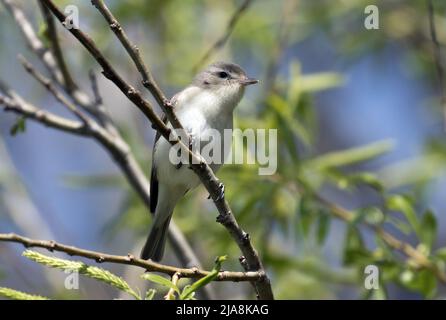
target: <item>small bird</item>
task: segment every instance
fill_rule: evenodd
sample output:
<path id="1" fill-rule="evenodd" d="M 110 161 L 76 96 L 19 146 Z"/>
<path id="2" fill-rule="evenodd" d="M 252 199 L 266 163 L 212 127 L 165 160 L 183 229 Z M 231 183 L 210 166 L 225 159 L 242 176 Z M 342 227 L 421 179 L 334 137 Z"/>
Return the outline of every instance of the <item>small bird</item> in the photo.
<path id="1" fill-rule="evenodd" d="M 236 64 L 223 62 L 216 62 L 201 72 L 197 74 L 192 83 L 173 97 L 171 103 L 180 122 L 190 138 L 192 145 L 202 145 L 200 142 L 213 143 L 214 139 L 209 142 L 209 137 L 204 133 L 210 131 L 218 133 L 221 140 L 215 138 L 224 146 L 224 129 L 233 129 L 233 112 L 243 96 L 246 86 L 257 83 L 259 81 L 248 77 L 243 69 Z M 150 211 L 155 214 L 151 230 L 141 253 L 141 259 L 160 261 L 163 255 L 168 228 L 176 203 L 190 190 L 198 186 L 200 181 L 194 172 L 190 169 L 188 165 L 174 164 L 170 161 L 169 154 L 171 144 L 164 138 L 157 134 L 154 141 L 150 187 Z M 214 173 L 218 170 L 227 154 L 222 152 L 223 159 L 220 163 L 209 163 Z"/>

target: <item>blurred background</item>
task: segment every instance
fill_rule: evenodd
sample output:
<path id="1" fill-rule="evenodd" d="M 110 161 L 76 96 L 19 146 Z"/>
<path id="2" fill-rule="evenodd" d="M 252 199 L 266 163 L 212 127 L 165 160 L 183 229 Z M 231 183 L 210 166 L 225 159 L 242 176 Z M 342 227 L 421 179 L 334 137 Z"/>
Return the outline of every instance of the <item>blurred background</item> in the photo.
<path id="1" fill-rule="evenodd" d="M 240 64 L 250 76 L 260 79 L 260 84 L 249 88 L 236 111 L 236 126 L 242 128 L 278 128 L 278 172 L 272 176 L 258 176 L 256 165 L 227 165 L 217 173 L 226 185 L 226 195 L 241 226 L 250 234 L 271 278 L 274 293 L 278 299 L 359 299 L 378 298 L 401 299 L 444 298 L 445 287 L 432 270 L 423 270 L 406 256 L 391 249 L 365 224 L 381 225 L 392 234 L 423 252 L 443 271 L 446 254 L 445 181 L 446 155 L 445 126 L 440 100 L 441 91 L 429 25 L 428 0 L 363 1 L 359 0 L 283 0 L 279 1 L 149 0 L 110 1 L 105 1 L 139 49 L 162 89 L 171 96 L 189 84 L 195 72 L 210 62 L 222 60 Z M 114 254 L 138 254 L 151 224 L 150 213 L 106 151 L 92 140 L 49 129 L 28 119 L 25 132 L 10 135 L 18 116 L 1 111 L 0 122 L 0 233 L 14 232 L 37 239 L 54 239 L 62 243 Z M 91 92 L 87 75 L 91 69 L 96 72 L 104 102 L 147 176 L 150 172 L 154 132 L 146 118 L 100 73 L 101 69 L 71 35 L 58 24 L 59 37 L 70 71 L 86 92 Z M 57 298 L 109 299 L 120 297 L 114 288 L 80 277 L 80 290 L 65 290 L 63 272 L 43 267 L 21 257 L 23 246 L 0 243 L 0 285 Z M 228 254 L 229 258 L 222 267 L 227 270 L 241 270 L 238 260 L 240 251 L 223 227 L 215 222 L 217 211 L 201 187 L 187 195 L 176 209 L 174 219 L 191 244 L 205 269 L 211 269 L 216 256 Z M 26 46 L 21 33 L 10 14 L 0 4 L 0 79 L 35 105 L 68 118 L 74 118 L 24 71 L 16 57 L 21 52 L 41 70 L 46 71 Z M 101 16 L 88 1 L 54 1 L 61 7 L 72 3 L 79 8 L 80 28 L 88 32 L 128 81 L 136 86 L 150 99 L 150 95 L 140 84 L 140 77 L 122 47 Z M 212 288 L 218 298 L 254 299 L 252 288 L 248 284 L 215 283 Z M 101 266 L 122 276 L 141 291 L 153 285 L 140 279 L 141 269 L 108 264 Z M 446 42 L 446 2 L 433 0 L 435 25 L 440 46 Z M 364 266 L 376 264 L 380 271 L 380 290 L 366 290 L 364 286 Z M 17 1 L 37 30 L 42 30 L 43 20 L 35 1 Z M 375 4 L 379 10 L 379 29 L 367 30 L 364 25 L 366 5 Z M 357 218 L 349 222 L 339 219 L 319 197 L 350 211 Z M 246 5 L 235 21 L 234 28 L 223 46 L 208 50 L 228 32 L 228 24 L 241 5 Z M 169 246 L 163 263 L 180 265 Z"/>

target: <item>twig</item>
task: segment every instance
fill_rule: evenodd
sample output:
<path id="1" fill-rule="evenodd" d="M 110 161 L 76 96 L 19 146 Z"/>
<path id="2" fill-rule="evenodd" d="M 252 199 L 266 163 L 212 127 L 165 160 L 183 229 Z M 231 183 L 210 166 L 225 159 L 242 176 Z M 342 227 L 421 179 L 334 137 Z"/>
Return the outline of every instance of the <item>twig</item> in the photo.
<path id="1" fill-rule="evenodd" d="M 434 61 L 437 74 L 439 90 L 440 90 L 440 104 L 442 108 L 443 114 L 443 118 L 445 129 L 446 131 L 446 92 L 444 76 L 444 69 L 442 61 L 441 51 L 441 47 L 437 37 L 435 22 L 435 15 L 434 8 L 432 0 L 427 0 L 428 12 L 429 24 L 429 28 L 433 47 L 434 53 Z"/>
<path id="2" fill-rule="evenodd" d="M 398 239 L 383 229 L 383 227 L 363 221 L 362 224 L 373 231 L 377 235 L 391 248 L 402 253 L 402 254 L 411 259 L 419 266 L 430 270 L 434 272 L 436 276 L 441 282 L 446 283 L 446 273 L 431 261 L 427 255 L 421 252 L 408 243 Z M 312 192 L 311 195 L 315 200 L 328 209 L 337 218 L 347 222 L 352 222 L 355 216 L 354 213 L 336 204 L 331 202 L 323 197 L 319 193 Z M 294 183 L 288 185 L 300 194 L 305 193 L 304 189 L 300 186 Z"/>
<path id="3" fill-rule="evenodd" d="M 39 2 L 39 6 L 42 12 L 47 27 L 46 31 L 47 39 L 50 41 L 53 54 L 57 62 L 57 64 L 62 74 L 64 82 L 63 85 L 69 93 L 71 93 L 76 90 L 79 90 L 70 73 L 62 52 L 60 44 L 58 40 L 56 26 L 54 20 L 54 18 L 49 10 L 43 5 Z"/>
<path id="4" fill-rule="evenodd" d="M 100 264 L 105 262 L 128 265 L 140 267 L 151 272 L 160 272 L 172 276 L 175 274 L 184 278 L 202 278 L 211 272 L 195 268 L 180 268 L 161 264 L 148 260 L 139 259 L 129 254 L 126 256 L 113 255 L 79 248 L 62 244 L 54 241 L 40 240 L 36 240 L 28 238 L 13 233 L 5 234 L 0 232 L 0 241 L 9 242 L 22 243 L 26 248 L 33 247 L 40 247 L 52 251 L 63 252 L 71 256 L 78 256 L 93 260 Z M 242 272 L 220 271 L 216 279 L 218 281 L 257 281 L 265 276 L 260 272 Z"/>
<path id="5" fill-rule="evenodd" d="M 221 184 L 209 166 L 202 158 L 191 150 L 182 142 L 177 139 L 169 139 L 171 131 L 154 112 L 150 102 L 144 99 L 140 93 L 127 83 L 123 79 L 115 70 L 99 49 L 91 38 L 85 33 L 79 29 L 72 28 L 67 30 L 74 35 L 78 40 L 89 52 L 103 68 L 103 74 L 117 86 L 127 97 L 131 101 L 137 106 L 152 123 L 153 127 L 168 141 L 173 145 L 178 144 L 183 151 L 187 152 L 192 160 L 191 169 L 196 173 L 211 196 L 219 212 L 217 219 L 229 232 L 238 245 L 245 257 L 248 265 L 249 271 L 256 270 L 260 272 L 264 272 L 263 266 L 256 251 L 253 247 L 248 234 L 241 229 L 232 213 L 228 203 L 224 197 L 220 197 Z M 273 299 L 273 295 L 269 279 L 265 273 L 265 277 L 260 281 L 255 282 L 257 293 L 260 299 Z M 61 23 L 65 22 L 66 17 L 51 0 L 39 0 L 47 6 Z"/>
<path id="6" fill-rule="evenodd" d="M 27 102 L 23 101 L 19 103 L 15 100 L 9 97 L 0 94 L 0 105 L 4 105 L 4 110 L 16 113 L 35 120 L 45 125 L 45 126 L 83 136 L 85 136 L 89 134 L 87 129 L 85 125 L 80 122 L 67 119 L 46 111 L 42 110 Z"/>
<path id="7" fill-rule="evenodd" d="M 225 29 L 225 31 L 214 43 L 205 53 L 198 61 L 193 68 L 193 71 L 197 71 L 203 64 L 207 62 L 212 55 L 217 51 L 221 49 L 226 43 L 231 35 L 237 23 L 242 16 L 244 12 L 248 9 L 252 1 L 253 0 L 244 0 L 243 2 L 232 15 Z"/>
<path id="8" fill-rule="evenodd" d="M 132 44 L 125 31 L 119 22 L 114 16 L 102 0 L 91 0 L 92 4 L 96 7 L 108 23 L 110 28 L 115 34 L 131 58 L 142 78 L 142 83 L 151 93 L 166 115 L 169 121 L 175 129 L 184 129 L 172 109 L 172 105 L 171 104 L 159 87 L 153 77 L 143 60 L 139 49 L 136 45 Z"/>
<path id="9" fill-rule="evenodd" d="M 142 199 L 148 209 L 150 200 L 149 189 L 149 183 L 143 171 L 126 143 L 113 123 L 104 105 L 96 105 L 95 101 L 91 101 L 87 94 L 80 90 L 75 90 L 70 94 L 66 88 L 75 103 L 96 117 L 104 127 L 105 130 L 96 131 L 96 138 L 111 155 L 124 174 L 130 184 Z M 9 104 L 5 106 L 5 110 L 21 114 L 40 122 L 47 126 L 75 134 L 91 136 L 92 132 L 86 132 L 86 126 L 39 109 L 27 102 L 4 84 L 0 82 L 0 89 L 10 97 Z M 56 60 L 51 51 L 47 49 L 39 38 L 22 10 L 12 0 L 0 0 L 11 14 L 24 37 L 28 46 L 41 60 L 56 82 L 65 89 L 63 81 Z M 191 265 L 199 267 L 201 264 L 179 228 L 177 228 L 173 220 L 169 229 L 169 239 L 172 244 L 175 254 L 183 265 Z M 204 297 L 212 297 L 209 287 L 204 287 Z M 58 42 L 57 36 L 51 41 Z"/>
<path id="10" fill-rule="evenodd" d="M 103 105 L 103 100 L 99 91 L 98 83 L 97 82 L 97 78 L 95 74 L 92 70 L 90 70 L 89 75 L 91 86 L 94 96 L 95 100 L 95 104 L 99 106 L 99 105 Z"/>
<path id="11" fill-rule="evenodd" d="M 75 115 L 84 123 L 86 124 L 90 122 L 90 118 L 89 118 L 82 112 L 61 93 L 53 84 L 49 79 L 44 76 L 39 72 L 21 55 L 19 55 L 18 58 L 22 65 L 24 66 L 25 70 L 41 84 L 63 105 Z"/>

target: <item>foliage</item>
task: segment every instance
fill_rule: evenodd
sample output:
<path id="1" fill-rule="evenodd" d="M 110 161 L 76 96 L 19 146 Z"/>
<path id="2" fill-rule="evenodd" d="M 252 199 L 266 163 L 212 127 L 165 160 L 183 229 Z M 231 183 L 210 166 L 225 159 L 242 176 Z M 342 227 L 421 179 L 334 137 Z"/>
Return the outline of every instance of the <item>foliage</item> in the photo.
<path id="1" fill-rule="evenodd" d="M 321 134 L 325 129 L 321 120 L 327 106 L 321 103 L 320 97 L 341 89 L 349 80 L 346 75 L 322 60 L 320 69 L 308 71 L 298 57 L 299 50 L 313 39 L 330 44 L 325 57 L 333 54 L 341 63 L 353 64 L 366 56 L 373 56 L 389 46 L 402 51 L 402 59 L 409 74 L 425 82 L 434 81 L 431 46 L 425 14 L 425 1 L 379 1 L 381 25 L 385 26 L 377 32 L 370 32 L 363 28 L 363 11 L 368 1 L 344 1 L 341 6 L 336 0 L 302 1 L 292 10 L 285 10 L 291 1 L 256 1 L 237 24 L 226 46 L 212 59 L 233 60 L 251 70 L 262 70 L 255 76 L 263 80 L 259 91 L 249 91 L 236 112 L 236 128 L 278 129 L 278 172 L 271 176 L 258 176 L 258 165 L 230 165 L 222 168 L 217 175 L 225 182 L 227 198 L 241 226 L 248 231 L 272 278 L 274 291 L 278 299 L 319 298 L 337 298 L 347 295 L 369 299 L 393 298 L 391 287 L 401 293 L 414 292 L 417 297 L 438 298 L 439 287 L 445 284 L 437 274 L 445 272 L 446 248 L 439 234 L 437 214 L 425 200 L 433 182 L 445 172 L 446 146 L 443 135 L 433 135 L 425 142 L 423 151 L 418 157 L 387 163 L 380 160 L 399 147 L 398 141 L 384 140 L 339 150 L 332 142 L 321 141 Z M 147 63 L 165 91 L 175 93 L 189 83 L 194 73 L 193 68 L 217 35 L 221 34 L 230 15 L 237 7 L 238 1 L 153 1 L 136 0 L 132 1 L 110 1 L 110 7 L 140 48 Z M 229 269 L 239 269 L 239 250 L 222 227 L 215 223 L 215 210 L 206 199 L 207 194 L 201 188 L 185 196 L 175 211 L 175 221 L 194 246 L 204 265 L 210 265 L 218 252 L 226 252 L 228 256 L 225 266 Z M 109 219 L 103 228 L 107 241 L 125 235 L 128 243 L 145 236 L 151 218 L 142 202 L 118 173 L 93 174 L 87 173 L 83 179 L 79 174 L 64 177 L 65 186 L 82 189 L 115 187 L 125 194 L 117 216 Z M 141 296 L 121 278 L 105 270 L 78 262 L 49 257 L 27 250 L 26 257 L 47 266 L 62 269 L 75 269 L 84 275 L 106 283 L 137 298 L 154 299 L 157 291 L 172 289 L 177 299 L 193 299 L 196 291 L 213 280 L 224 259 L 220 257 L 209 277 L 181 286 L 160 275 L 145 273 L 142 278 L 158 285 Z M 149 147 L 144 147 L 152 137 L 146 122 L 140 130 L 141 121 L 126 121 L 115 115 L 117 123 L 144 168 L 150 170 Z M 80 7 L 95 39 L 114 61 L 122 63 L 122 48 L 116 49 L 114 36 L 102 19 L 97 19 L 88 4 Z M 429 267 L 391 247 L 376 230 L 384 230 L 414 248 L 416 254 L 426 258 Z M 380 290 L 364 290 L 364 267 L 375 264 L 380 269 Z M 95 67 L 84 54 L 71 52 L 68 59 L 72 66 Z M 19 117 L 10 127 L 11 134 L 23 133 L 30 120 Z M 0 294 L 12 298 L 27 298 L 34 297 L 9 289 L 0 289 Z M 444 17 L 446 10 L 445 3 L 436 1 L 437 16 Z M 128 77 L 138 85 L 136 72 L 128 72 Z M 283 33 L 287 34 L 282 50 L 278 41 Z M 267 71 L 277 63 L 279 71 L 272 75 Z M 431 108 L 432 118 L 439 118 L 439 109 Z M 74 70 L 84 77 L 86 70 Z M 439 31 L 439 37 L 445 41 L 444 32 Z M 127 233 L 137 233 L 130 241 Z M 340 216 L 336 208 L 341 208 L 345 214 Z"/>

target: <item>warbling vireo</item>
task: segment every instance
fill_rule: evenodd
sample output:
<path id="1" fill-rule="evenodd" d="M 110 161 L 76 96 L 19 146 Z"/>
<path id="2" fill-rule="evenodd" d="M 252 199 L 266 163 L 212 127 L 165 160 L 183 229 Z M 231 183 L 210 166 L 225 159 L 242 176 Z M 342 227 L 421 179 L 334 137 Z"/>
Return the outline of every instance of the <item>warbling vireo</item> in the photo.
<path id="1" fill-rule="evenodd" d="M 190 85 L 173 97 L 171 101 L 177 116 L 190 138 L 193 146 L 199 144 L 204 140 L 209 141 L 208 131 L 216 133 L 221 137 L 210 141 L 224 145 L 224 129 L 233 129 L 233 112 L 243 96 L 245 86 L 257 83 L 257 80 L 249 78 L 241 67 L 235 64 L 222 62 L 216 62 L 198 74 Z M 176 203 L 184 196 L 186 192 L 198 186 L 200 181 L 194 172 L 190 169 L 188 165 L 174 164 L 171 160 L 170 154 L 172 145 L 157 133 L 153 150 L 152 167 L 150 186 L 151 199 L 150 210 L 155 213 L 152 228 L 141 254 L 141 258 L 160 261 L 163 255 L 168 228 Z M 218 170 L 227 155 L 224 149 L 222 156 L 222 161 L 209 164 L 214 172 Z"/>

